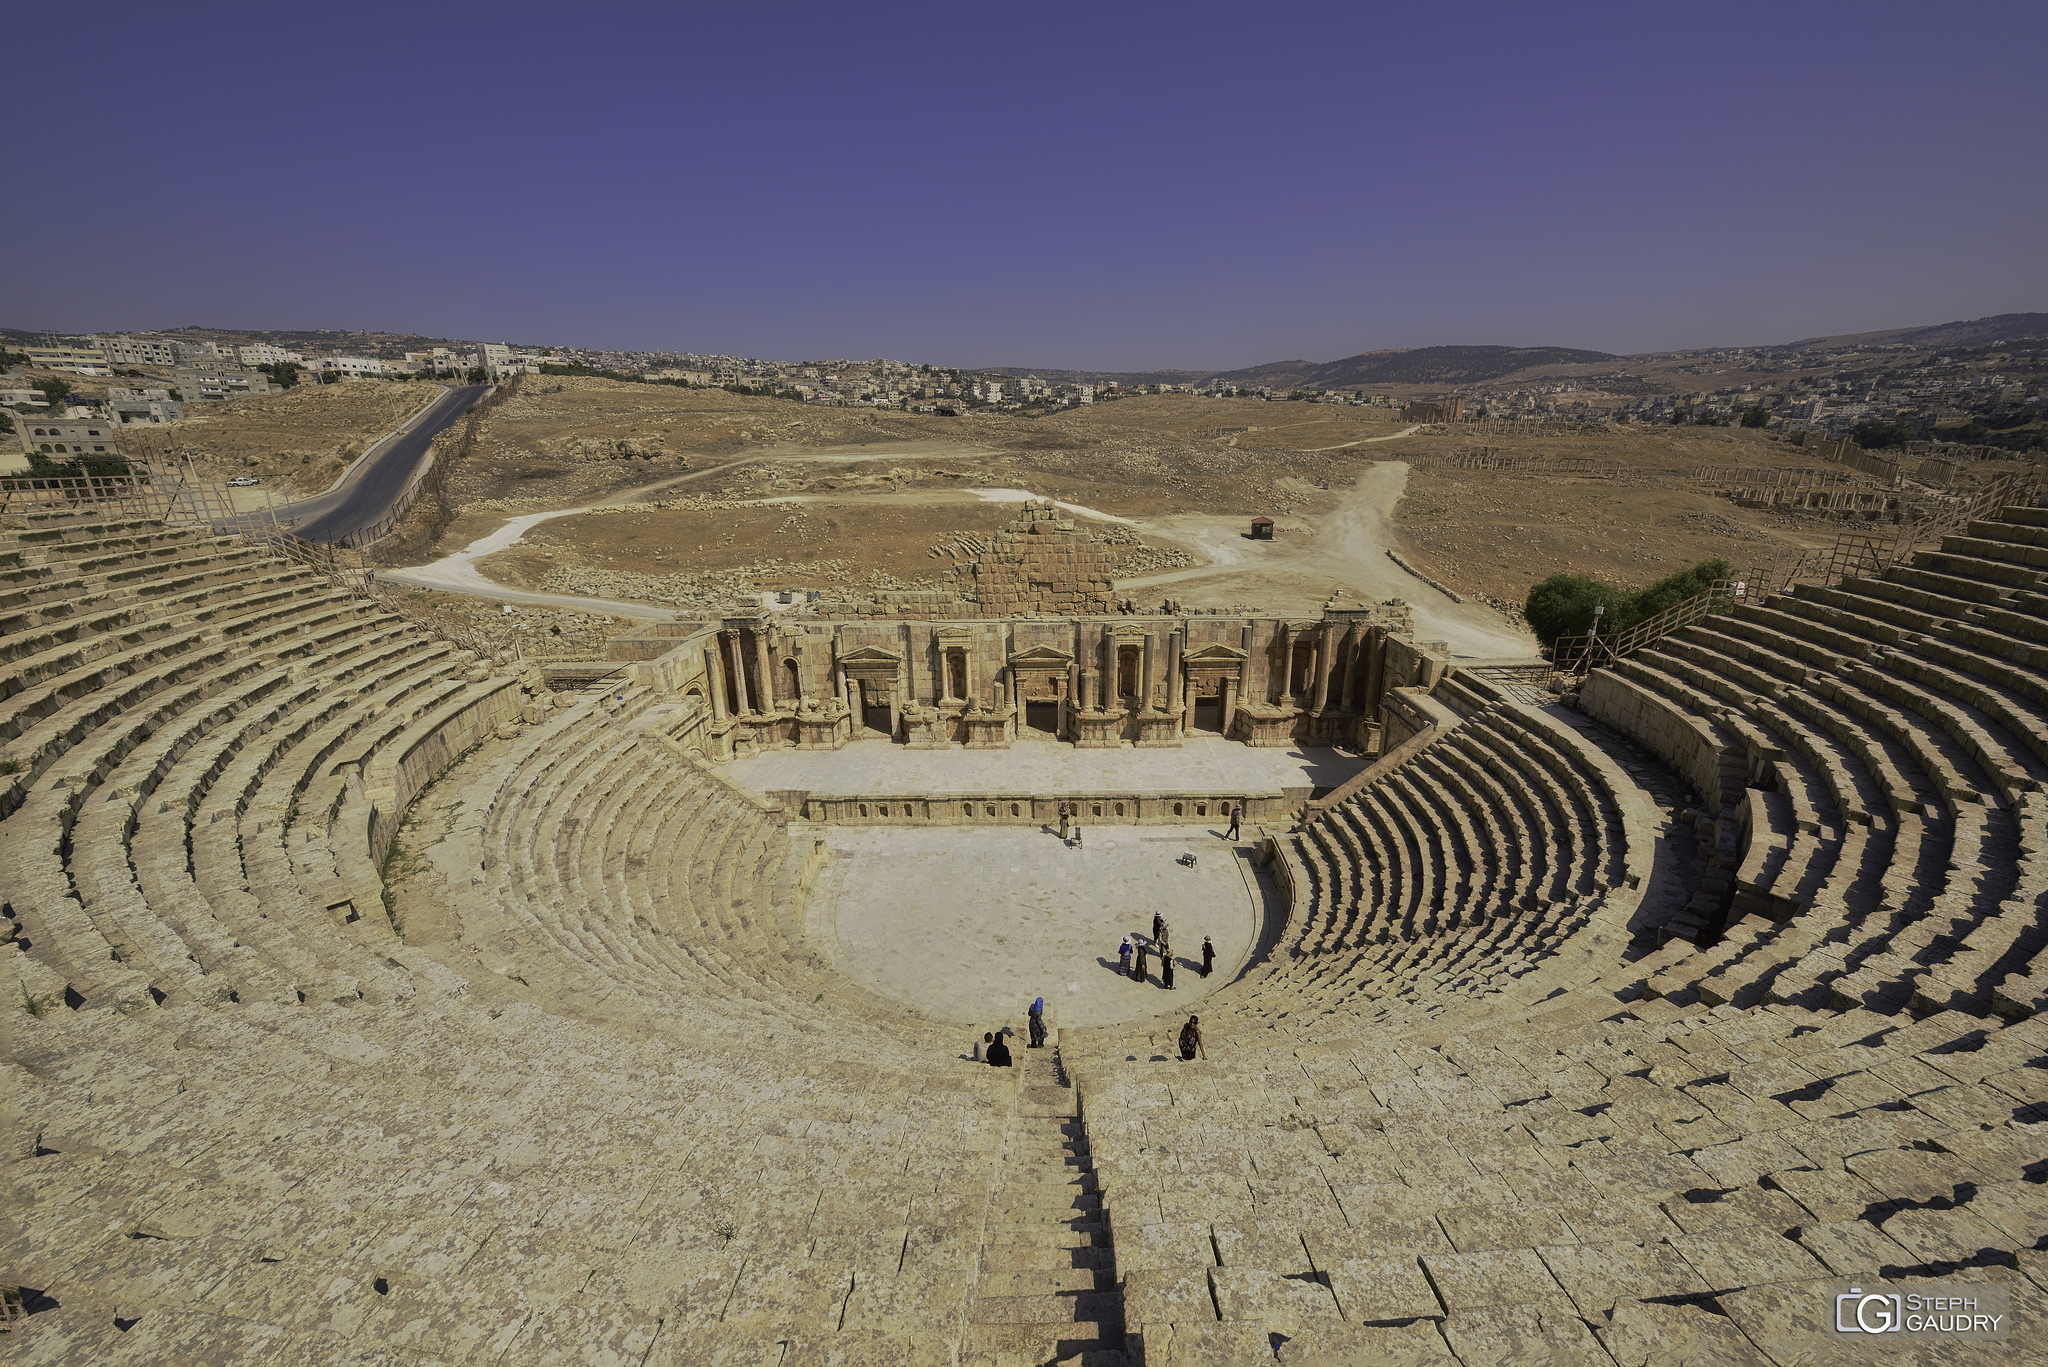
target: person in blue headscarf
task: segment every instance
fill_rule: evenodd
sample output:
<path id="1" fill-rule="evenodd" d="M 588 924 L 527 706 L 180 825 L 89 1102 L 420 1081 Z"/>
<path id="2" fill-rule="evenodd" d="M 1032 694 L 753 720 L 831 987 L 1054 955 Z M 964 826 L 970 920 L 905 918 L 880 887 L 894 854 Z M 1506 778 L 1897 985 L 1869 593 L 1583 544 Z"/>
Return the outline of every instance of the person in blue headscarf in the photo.
<path id="1" fill-rule="evenodd" d="M 1042 996 L 1036 999 L 1029 1010 L 1029 1047 L 1035 1048 L 1043 1047 L 1047 1036 L 1047 1030 L 1043 1020 L 1044 1000 Z"/>

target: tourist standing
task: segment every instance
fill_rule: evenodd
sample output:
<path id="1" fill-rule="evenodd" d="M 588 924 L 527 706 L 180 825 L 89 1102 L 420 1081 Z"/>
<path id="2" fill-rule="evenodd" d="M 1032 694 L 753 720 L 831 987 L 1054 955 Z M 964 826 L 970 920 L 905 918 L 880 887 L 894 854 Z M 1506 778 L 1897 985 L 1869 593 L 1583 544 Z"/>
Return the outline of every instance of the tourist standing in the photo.
<path id="1" fill-rule="evenodd" d="M 1191 1015 L 1181 1030 L 1179 1038 L 1180 1055 L 1183 1060 L 1193 1060 L 1199 1055 L 1202 1059 L 1206 1060 L 1206 1051 L 1197 1016 Z"/>
<path id="2" fill-rule="evenodd" d="M 1233 805 L 1230 815 L 1227 839 L 1234 840 L 1240 839 L 1240 829 L 1243 812 L 1241 806 Z"/>
<path id="3" fill-rule="evenodd" d="M 1151 935 L 1154 942 L 1158 942 L 1162 937 L 1164 929 L 1164 919 L 1162 913 L 1155 911 L 1152 923 Z"/>
<path id="4" fill-rule="evenodd" d="M 1073 847 L 1077 849 L 1084 849 L 1082 833 L 1082 829 L 1077 820 L 1073 830 Z"/>
<path id="5" fill-rule="evenodd" d="M 1132 944 L 1130 939 L 1127 935 L 1121 943 L 1118 953 L 1118 970 L 1120 975 L 1128 977 L 1131 965 L 1132 951 Z"/>
<path id="6" fill-rule="evenodd" d="M 1044 1002 L 1042 996 L 1036 999 L 1028 1012 L 1029 1048 L 1040 1048 L 1044 1046 L 1047 1035 L 1046 1027 L 1043 1020 Z"/>
<path id="7" fill-rule="evenodd" d="M 1069 827 L 1073 813 L 1071 804 L 1063 802 L 1058 808 L 1060 838 L 1064 841 L 1068 840 Z"/>
<path id="8" fill-rule="evenodd" d="M 1210 937 L 1205 935 L 1202 948 L 1202 959 L 1201 976 L 1207 978 L 1212 972 L 1215 953 Z"/>
<path id="9" fill-rule="evenodd" d="M 1146 979 L 1146 962 L 1148 947 L 1143 941 L 1136 945 L 1135 952 L 1135 960 L 1132 975 L 1133 980 L 1143 983 Z"/>
<path id="10" fill-rule="evenodd" d="M 1174 961 L 1169 949 L 1161 953 L 1161 987 L 1168 990 L 1174 989 Z"/>

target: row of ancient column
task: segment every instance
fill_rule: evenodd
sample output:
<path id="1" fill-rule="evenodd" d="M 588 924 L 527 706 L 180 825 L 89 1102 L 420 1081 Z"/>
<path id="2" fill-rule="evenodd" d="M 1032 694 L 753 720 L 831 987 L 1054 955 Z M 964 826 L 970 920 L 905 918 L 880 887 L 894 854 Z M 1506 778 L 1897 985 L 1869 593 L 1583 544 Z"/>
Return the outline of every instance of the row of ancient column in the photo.
<path id="1" fill-rule="evenodd" d="M 1291 624 L 1281 623 L 1277 701 L 1326 711 L 1336 660 L 1345 662 L 1338 688 L 1339 704 L 1369 711 L 1376 707 L 1381 689 L 1383 627 L 1366 627 L 1353 620 L 1333 649 L 1327 628 L 1298 634 Z M 748 679 L 745 648 L 740 630 L 721 630 L 717 635 L 716 657 L 707 660 L 715 716 L 766 715 L 775 710 L 775 671 L 767 632 L 754 631 L 755 677 Z M 1124 696 L 1118 688 L 1119 650 L 1127 639 L 1105 628 L 1099 643 L 1101 670 L 1081 670 L 1078 655 L 1059 691 L 1063 728 L 1070 705 L 1092 712 L 1120 707 Z M 1224 680 L 1225 726 L 1252 686 L 1253 627 L 1242 627 L 1243 664 L 1236 684 Z M 1137 697 L 1142 708 L 1152 704 L 1155 675 L 1157 632 L 1142 635 Z M 1185 631 L 1178 629 L 1168 632 L 1164 677 L 1170 682 L 1180 673 Z M 1312 687 L 1299 698 L 1292 688 L 1298 651 L 1309 650 Z M 963 651 L 966 697 L 977 695 L 975 651 Z M 936 662 L 937 692 L 942 701 L 952 698 L 943 648 Z M 849 709 L 853 709 L 852 680 L 841 670 L 839 693 Z M 1194 678 L 1182 679 L 1183 708 L 1192 709 Z M 1358 697 L 1360 657 L 1365 659 L 1364 697 Z M 795 681 L 798 703 L 804 696 L 800 670 Z M 892 696 L 908 686 L 900 681 Z M 726 690 L 729 666 L 732 695 Z"/>
<path id="2" fill-rule="evenodd" d="M 711 686 L 714 717 L 721 721 L 730 715 L 766 715 L 775 710 L 775 671 L 766 632 L 754 631 L 755 678 L 750 681 L 747 676 L 745 652 L 740 630 L 718 631 L 715 651 L 707 657 L 706 664 Z M 801 703 L 804 694 L 800 669 L 795 675 L 796 702 Z M 726 665 L 730 666 L 733 694 L 727 695 Z"/>

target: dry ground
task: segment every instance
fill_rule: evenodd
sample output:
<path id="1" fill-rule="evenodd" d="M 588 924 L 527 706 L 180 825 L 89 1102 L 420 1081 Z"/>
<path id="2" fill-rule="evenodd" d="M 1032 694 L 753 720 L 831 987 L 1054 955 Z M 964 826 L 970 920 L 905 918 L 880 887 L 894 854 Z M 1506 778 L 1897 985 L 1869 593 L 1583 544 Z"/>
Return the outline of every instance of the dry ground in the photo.
<path id="1" fill-rule="evenodd" d="M 121 435 L 126 453 L 156 459 L 188 452 L 200 478 L 217 481 L 244 474 L 260 477 L 270 493 L 280 499 L 322 492 L 373 442 L 394 429 L 444 391 L 433 382 L 363 381 L 328 385 L 302 384 L 281 394 L 189 405 L 185 420 L 161 427 L 129 428 Z M 124 381 L 139 386 L 169 383 L 156 380 Z"/>
<path id="2" fill-rule="evenodd" d="M 1311 611 L 1335 590 L 1398 595 L 1457 617 L 1480 649 L 1488 632 L 1434 589 L 1386 565 L 1379 548 L 1391 544 L 1427 574 L 1510 619 L 1533 581 L 1566 568 L 1637 586 L 1716 555 L 1745 566 L 1778 545 L 1826 543 L 1834 525 L 1741 509 L 1687 475 L 1704 467 L 1819 468 L 1808 453 L 1746 429 L 1622 427 L 1479 436 L 1461 428 L 1407 428 L 1387 409 L 1170 395 L 1127 399 L 1044 417 L 976 413 L 954 418 L 822 407 L 777 400 L 588 378 L 531 378 L 487 419 L 478 447 L 451 479 L 461 515 L 425 560 L 459 549 L 499 524 L 505 514 L 635 500 L 633 508 L 553 519 L 480 564 L 485 573 L 513 586 L 692 605 L 764 589 L 908 587 L 933 582 L 949 562 L 929 555 L 936 542 L 997 529 L 1015 517 L 1014 506 L 976 501 L 975 489 L 1021 489 L 1135 521 L 1160 560 L 1127 560 L 1125 591 L 1148 607 L 1167 596 L 1195 606 Z M 1509 456 L 1581 457 L 1624 467 L 1601 478 L 1456 469 L 1431 458 L 1482 446 Z M 1279 519 L 1281 540 L 1272 547 L 1245 542 L 1243 528 L 1258 513 Z M 1386 461 L 1411 466 L 1404 487 L 1371 474 Z"/>

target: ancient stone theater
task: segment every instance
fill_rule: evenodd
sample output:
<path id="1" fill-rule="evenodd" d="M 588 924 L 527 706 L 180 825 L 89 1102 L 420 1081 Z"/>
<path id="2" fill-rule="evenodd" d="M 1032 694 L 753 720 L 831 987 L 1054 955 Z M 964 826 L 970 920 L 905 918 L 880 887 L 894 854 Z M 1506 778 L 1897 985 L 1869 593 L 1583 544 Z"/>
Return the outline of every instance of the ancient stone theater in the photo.
<path id="1" fill-rule="evenodd" d="M 1038 502 L 935 589 L 635 628 L 593 658 L 532 665 L 401 616 L 366 578 L 285 539 L 227 535 L 140 490 L 9 503 L 0 522 L 0 881 L 8 992 L 4 1354 L 18 1363 L 820 1364 L 1332 1364 L 2018 1362 L 2037 1352 L 2048 1274 L 2048 798 L 2048 511 L 2018 493 L 1859 563 L 1716 588 L 1666 630 L 1541 661 L 1468 660 L 1425 638 L 1407 605 L 1335 597 L 1314 617 L 1228 614 L 1117 600 L 1106 546 Z M 1849 1286 L 1929 1287 L 2006 1308 L 2010 1338 L 1848 1344 L 1835 1319 Z"/>

